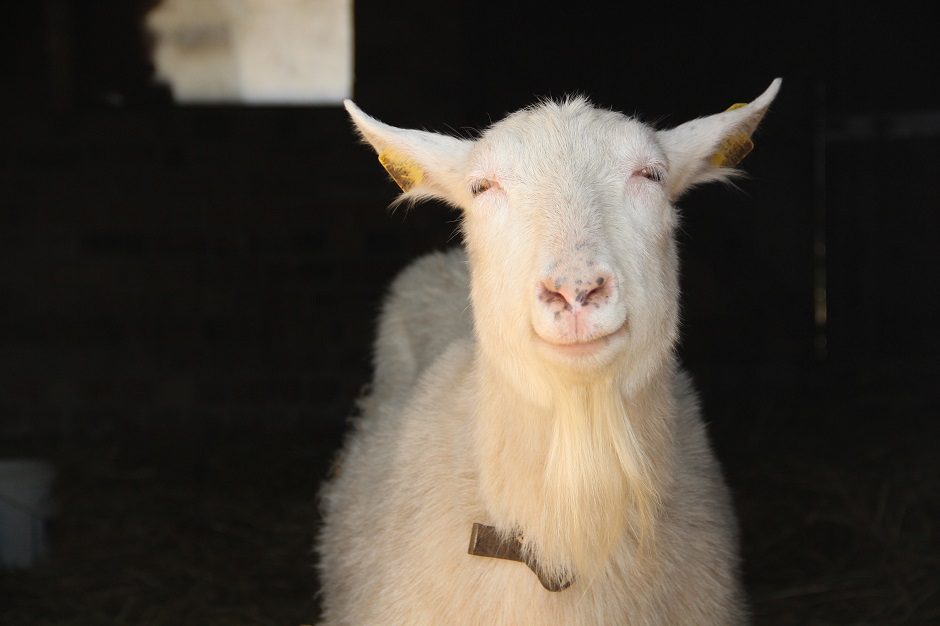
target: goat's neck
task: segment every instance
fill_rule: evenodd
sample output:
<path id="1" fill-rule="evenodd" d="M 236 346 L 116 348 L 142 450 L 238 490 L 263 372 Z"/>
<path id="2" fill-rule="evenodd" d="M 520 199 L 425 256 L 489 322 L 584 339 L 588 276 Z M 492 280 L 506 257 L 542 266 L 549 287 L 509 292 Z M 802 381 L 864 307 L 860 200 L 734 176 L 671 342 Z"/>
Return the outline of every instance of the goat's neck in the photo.
<path id="1" fill-rule="evenodd" d="M 574 570 L 579 577 L 599 570 L 612 550 L 628 541 L 633 545 L 652 542 L 659 503 L 671 471 L 672 451 L 670 432 L 672 421 L 671 362 L 638 391 L 626 396 L 621 381 L 616 376 L 587 383 L 553 385 L 551 401 L 538 406 L 525 398 L 482 356 L 477 359 L 476 383 L 478 395 L 476 433 L 481 495 L 491 523 L 508 532 L 521 531 L 532 554 L 549 573 L 562 577 Z"/>

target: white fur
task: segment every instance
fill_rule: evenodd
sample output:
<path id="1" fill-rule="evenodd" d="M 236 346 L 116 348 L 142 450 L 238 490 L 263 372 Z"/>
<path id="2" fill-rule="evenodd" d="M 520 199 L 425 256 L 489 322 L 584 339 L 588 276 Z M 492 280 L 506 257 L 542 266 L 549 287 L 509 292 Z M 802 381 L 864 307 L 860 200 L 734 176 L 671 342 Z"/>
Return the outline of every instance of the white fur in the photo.
<path id="1" fill-rule="evenodd" d="M 709 447 L 690 382 L 673 358 L 678 316 L 678 270 L 674 236 L 677 217 L 672 203 L 692 185 L 733 173 L 710 165 L 710 158 L 728 136 L 754 130 L 776 94 L 779 80 L 748 106 L 659 131 L 616 113 L 597 109 L 582 99 L 542 103 L 507 117 L 473 141 L 387 126 L 346 104 L 361 134 L 380 152 L 392 149 L 422 169 L 424 179 L 404 199 L 436 196 L 462 208 L 465 249 L 421 258 L 394 282 L 380 319 L 374 384 L 345 447 L 338 475 L 323 489 L 324 523 L 318 544 L 325 625 L 449 624 L 484 625 L 737 624 L 746 621 L 738 574 L 736 524 L 721 473 Z M 575 578 L 573 587 L 549 593 L 524 564 L 466 554 L 474 521 L 525 535 L 525 548 L 550 576 Z M 644 176 L 652 169 L 663 174 L 660 182 Z M 490 190 L 473 195 L 484 179 Z"/>

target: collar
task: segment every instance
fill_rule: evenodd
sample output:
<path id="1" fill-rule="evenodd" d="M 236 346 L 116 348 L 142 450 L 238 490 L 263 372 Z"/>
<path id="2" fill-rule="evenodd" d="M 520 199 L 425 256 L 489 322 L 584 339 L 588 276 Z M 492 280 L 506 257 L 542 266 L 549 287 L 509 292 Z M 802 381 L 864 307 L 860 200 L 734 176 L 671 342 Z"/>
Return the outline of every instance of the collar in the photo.
<path id="1" fill-rule="evenodd" d="M 522 548 L 524 541 L 524 536 L 520 532 L 505 539 L 494 527 L 478 523 L 474 523 L 471 530 L 470 543 L 468 551 L 470 555 L 504 559 L 524 563 L 538 578 L 543 587 L 549 591 L 556 592 L 566 589 L 572 585 L 574 581 L 573 576 L 560 580 L 552 579 L 543 573 L 537 562 L 524 556 Z"/>

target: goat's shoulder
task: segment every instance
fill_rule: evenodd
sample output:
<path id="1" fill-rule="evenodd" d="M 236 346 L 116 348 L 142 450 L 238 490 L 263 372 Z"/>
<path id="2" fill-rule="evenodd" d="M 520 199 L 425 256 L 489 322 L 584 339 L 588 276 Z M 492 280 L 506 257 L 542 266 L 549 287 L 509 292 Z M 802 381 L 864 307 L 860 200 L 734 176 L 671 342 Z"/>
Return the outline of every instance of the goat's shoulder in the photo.
<path id="1" fill-rule="evenodd" d="M 717 514 L 722 521 L 734 522 L 730 515 L 728 493 L 721 467 L 716 458 L 708 433 L 707 427 L 691 377 L 685 371 L 678 371 L 673 380 L 673 392 L 676 404 L 676 420 L 674 426 L 675 455 L 681 462 L 676 464 L 676 478 L 674 498 L 685 510 L 688 517 L 694 511 L 706 517 L 712 517 Z"/>
<path id="2" fill-rule="evenodd" d="M 699 396 L 691 376 L 681 368 L 676 370 L 672 382 L 672 391 L 675 409 L 674 437 L 678 452 L 683 461 L 680 465 L 686 467 L 693 464 L 692 473 L 702 470 L 715 463 L 707 431 L 706 423 L 700 403 Z"/>
<path id="3" fill-rule="evenodd" d="M 375 345 L 374 358 L 375 371 L 374 388 L 378 391 L 388 387 L 406 387 L 414 384 L 423 371 L 457 339 L 472 337 L 472 319 L 469 297 L 469 278 L 465 253 L 460 248 L 443 252 L 435 252 L 419 258 L 403 270 L 392 283 L 382 308 Z"/>
<path id="4" fill-rule="evenodd" d="M 438 308 L 448 298 L 457 296 L 469 298 L 469 274 L 465 250 L 458 248 L 432 252 L 418 258 L 405 267 L 392 282 L 384 307 L 385 312 L 389 312 L 395 307 L 406 307 L 408 311 L 424 308 Z M 470 300 L 464 299 L 461 303 L 461 309 L 465 308 Z"/>

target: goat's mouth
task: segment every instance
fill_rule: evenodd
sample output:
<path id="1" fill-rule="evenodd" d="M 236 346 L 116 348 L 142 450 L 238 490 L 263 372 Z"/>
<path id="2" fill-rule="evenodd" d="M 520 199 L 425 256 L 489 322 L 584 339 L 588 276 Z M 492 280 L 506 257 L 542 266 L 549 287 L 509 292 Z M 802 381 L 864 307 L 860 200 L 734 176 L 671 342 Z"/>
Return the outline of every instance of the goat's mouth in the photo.
<path id="1" fill-rule="evenodd" d="M 552 352 L 557 355 L 574 358 L 595 356 L 616 343 L 626 335 L 629 329 L 628 318 L 615 330 L 607 334 L 599 336 L 587 341 L 559 342 L 545 338 L 534 330 L 534 334 L 537 341 L 543 348 Z"/>

